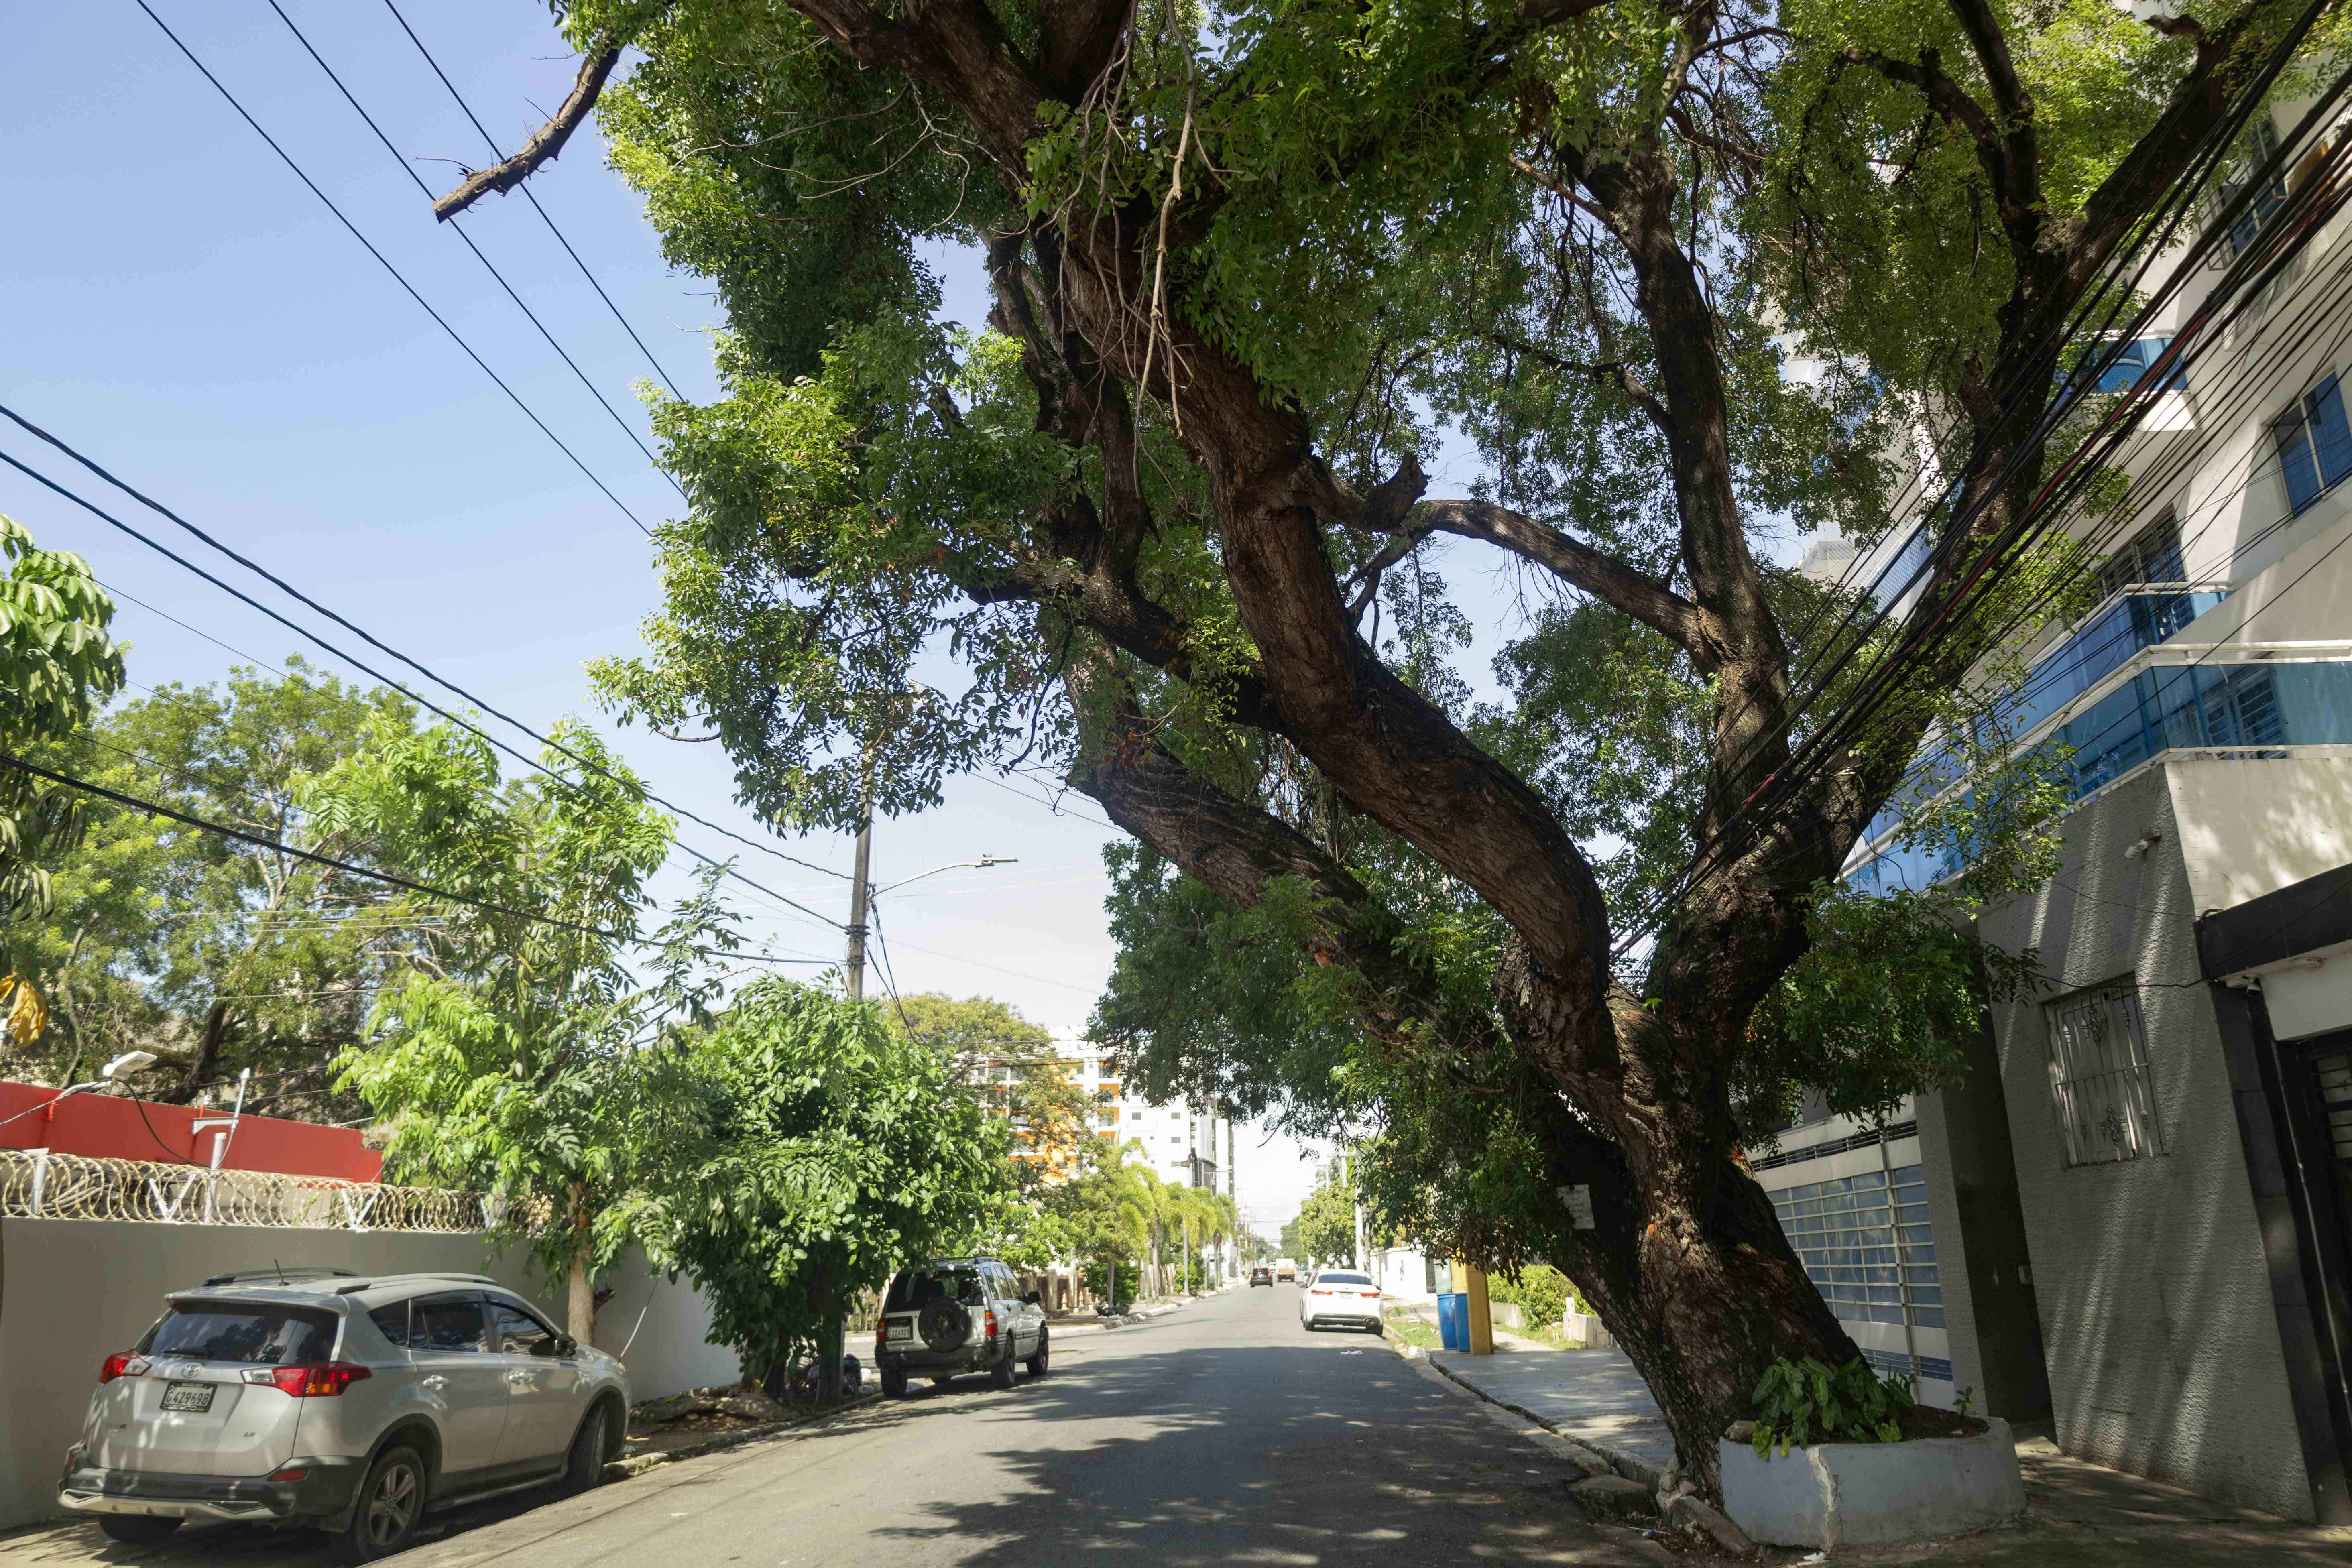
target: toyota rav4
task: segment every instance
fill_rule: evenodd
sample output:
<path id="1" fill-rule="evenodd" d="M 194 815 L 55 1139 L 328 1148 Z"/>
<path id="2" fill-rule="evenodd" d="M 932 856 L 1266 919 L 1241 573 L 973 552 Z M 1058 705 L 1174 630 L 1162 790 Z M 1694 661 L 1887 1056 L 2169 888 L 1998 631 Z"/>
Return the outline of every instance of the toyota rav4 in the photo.
<path id="1" fill-rule="evenodd" d="M 57 1494 L 64 1508 L 95 1515 L 110 1538 L 131 1544 L 157 1544 L 190 1518 L 322 1527 L 348 1562 L 367 1562 L 402 1550 L 425 1511 L 554 1480 L 573 1490 L 590 1486 L 624 1443 L 630 1393 L 619 1362 L 558 1331 L 536 1308 L 484 1276 L 413 1274 L 354 1278 L 340 1271 L 291 1269 L 215 1277 L 202 1288 L 169 1295 L 165 1313 L 132 1347 L 105 1359 L 79 1441 L 68 1451 Z"/>

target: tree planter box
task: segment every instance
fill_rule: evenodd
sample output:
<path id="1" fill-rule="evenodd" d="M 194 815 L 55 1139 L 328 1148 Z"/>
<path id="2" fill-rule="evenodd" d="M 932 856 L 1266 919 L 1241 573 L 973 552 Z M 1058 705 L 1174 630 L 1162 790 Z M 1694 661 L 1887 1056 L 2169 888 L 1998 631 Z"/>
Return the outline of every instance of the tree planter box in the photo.
<path id="1" fill-rule="evenodd" d="M 1834 1549 L 1955 1535 L 2013 1521 L 2025 1512 L 2027 1502 L 2011 1432 L 2005 1421 L 1988 1417 L 1988 1431 L 1971 1437 L 1915 1439 L 1893 1444 L 1834 1443 L 1815 1445 L 1759 1459 L 1750 1444 L 1723 1440 L 1718 1448 L 1726 1513 L 1755 1540 L 1774 1544 Z"/>

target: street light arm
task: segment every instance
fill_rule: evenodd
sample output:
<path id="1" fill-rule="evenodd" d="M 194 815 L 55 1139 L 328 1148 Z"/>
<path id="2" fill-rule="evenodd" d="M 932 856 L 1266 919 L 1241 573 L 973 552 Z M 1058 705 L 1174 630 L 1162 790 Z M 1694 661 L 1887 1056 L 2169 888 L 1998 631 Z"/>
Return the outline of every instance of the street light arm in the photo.
<path id="1" fill-rule="evenodd" d="M 873 889 L 868 897 L 876 897 L 946 870 L 957 868 L 988 868 L 999 865 L 1018 863 L 1018 857 L 998 857 L 983 855 L 980 859 L 974 861 L 948 863 Z"/>

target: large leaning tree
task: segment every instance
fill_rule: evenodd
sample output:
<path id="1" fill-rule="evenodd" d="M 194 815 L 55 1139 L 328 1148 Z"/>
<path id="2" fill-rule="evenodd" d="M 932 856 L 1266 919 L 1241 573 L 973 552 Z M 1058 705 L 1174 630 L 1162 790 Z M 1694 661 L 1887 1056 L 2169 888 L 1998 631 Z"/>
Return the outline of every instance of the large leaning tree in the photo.
<path id="1" fill-rule="evenodd" d="M 574 94 L 529 148 L 442 204 L 511 187 L 595 110 L 675 263 L 711 279 L 728 312 L 720 400 L 656 407 L 690 513 L 661 534 L 667 602 L 644 658 L 600 672 L 634 717 L 719 736 L 749 805 L 781 823 L 835 826 L 931 804 L 952 771 L 1046 770 L 1095 800 L 1163 874 L 1284 940 L 1245 952 L 1309 1015 L 1338 1010 L 1397 1083 L 1507 1106 L 1540 1175 L 1515 1198 L 1655 1391 L 1694 1473 L 1713 1479 L 1713 1440 L 1778 1356 L 1854 1354 L 1740 1163 L 1733 1090 L 1757 1049 L 1756 1014 L 1808 950 L 1814 907 L 1975 653 L 1953 616 L 1941 668 L 1787 787 L 1783 764 L 1819 715 L 1795 712 L 1806 588 L 1759 563 L 1761 537 L 1834 521 L 1865 540 L 1884 531 L 1916 429 L 1940 430 L 1964 520 L 1926 594 L 1953 595 L 2040 485 L 2049 371 L 2071 309 L 2177 182 L 2297 13 L 2279 2 L 2197 4 L 2146 23 L 2098 0 L 1658 5 L 1654 0 L 1307 0 L 1201 5 L 1157 0 L 576 0 L 562 22 L 586 57 Z M 1510 566 L 1529 610 L 1484 706 L 1452 665 L 1472 631 L 1437 568 L 1441 549 L 1465 567 Z M 1487 478 L 1460 496 L 1432 495 L 1424 469 L 1446 428 L 1476 444 Z M 990 298 L 985 331 L 940 325 L 943 284 L 960 276 Z M 1623 671 L 1624 745 L 1596 689 Z M 1590 1187 L 1594 1226 L 1574 1229 L 1559 1190 Z M 1686 889 L 1666 868 L 1719 845 Z"/>

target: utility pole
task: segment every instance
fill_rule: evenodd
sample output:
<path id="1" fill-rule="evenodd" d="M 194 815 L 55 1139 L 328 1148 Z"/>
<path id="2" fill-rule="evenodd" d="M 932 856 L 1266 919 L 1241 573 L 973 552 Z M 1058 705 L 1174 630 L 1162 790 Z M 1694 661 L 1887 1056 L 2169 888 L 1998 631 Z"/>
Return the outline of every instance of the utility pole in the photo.
<path id="1" fill-rule="evenodd" d="M 845 994 L 852 1003 L 862 1000 L 868 905 L 871 821 L 870 809 L 861 822 L 855 844 L 852 893 L 845 971 Z"/>

